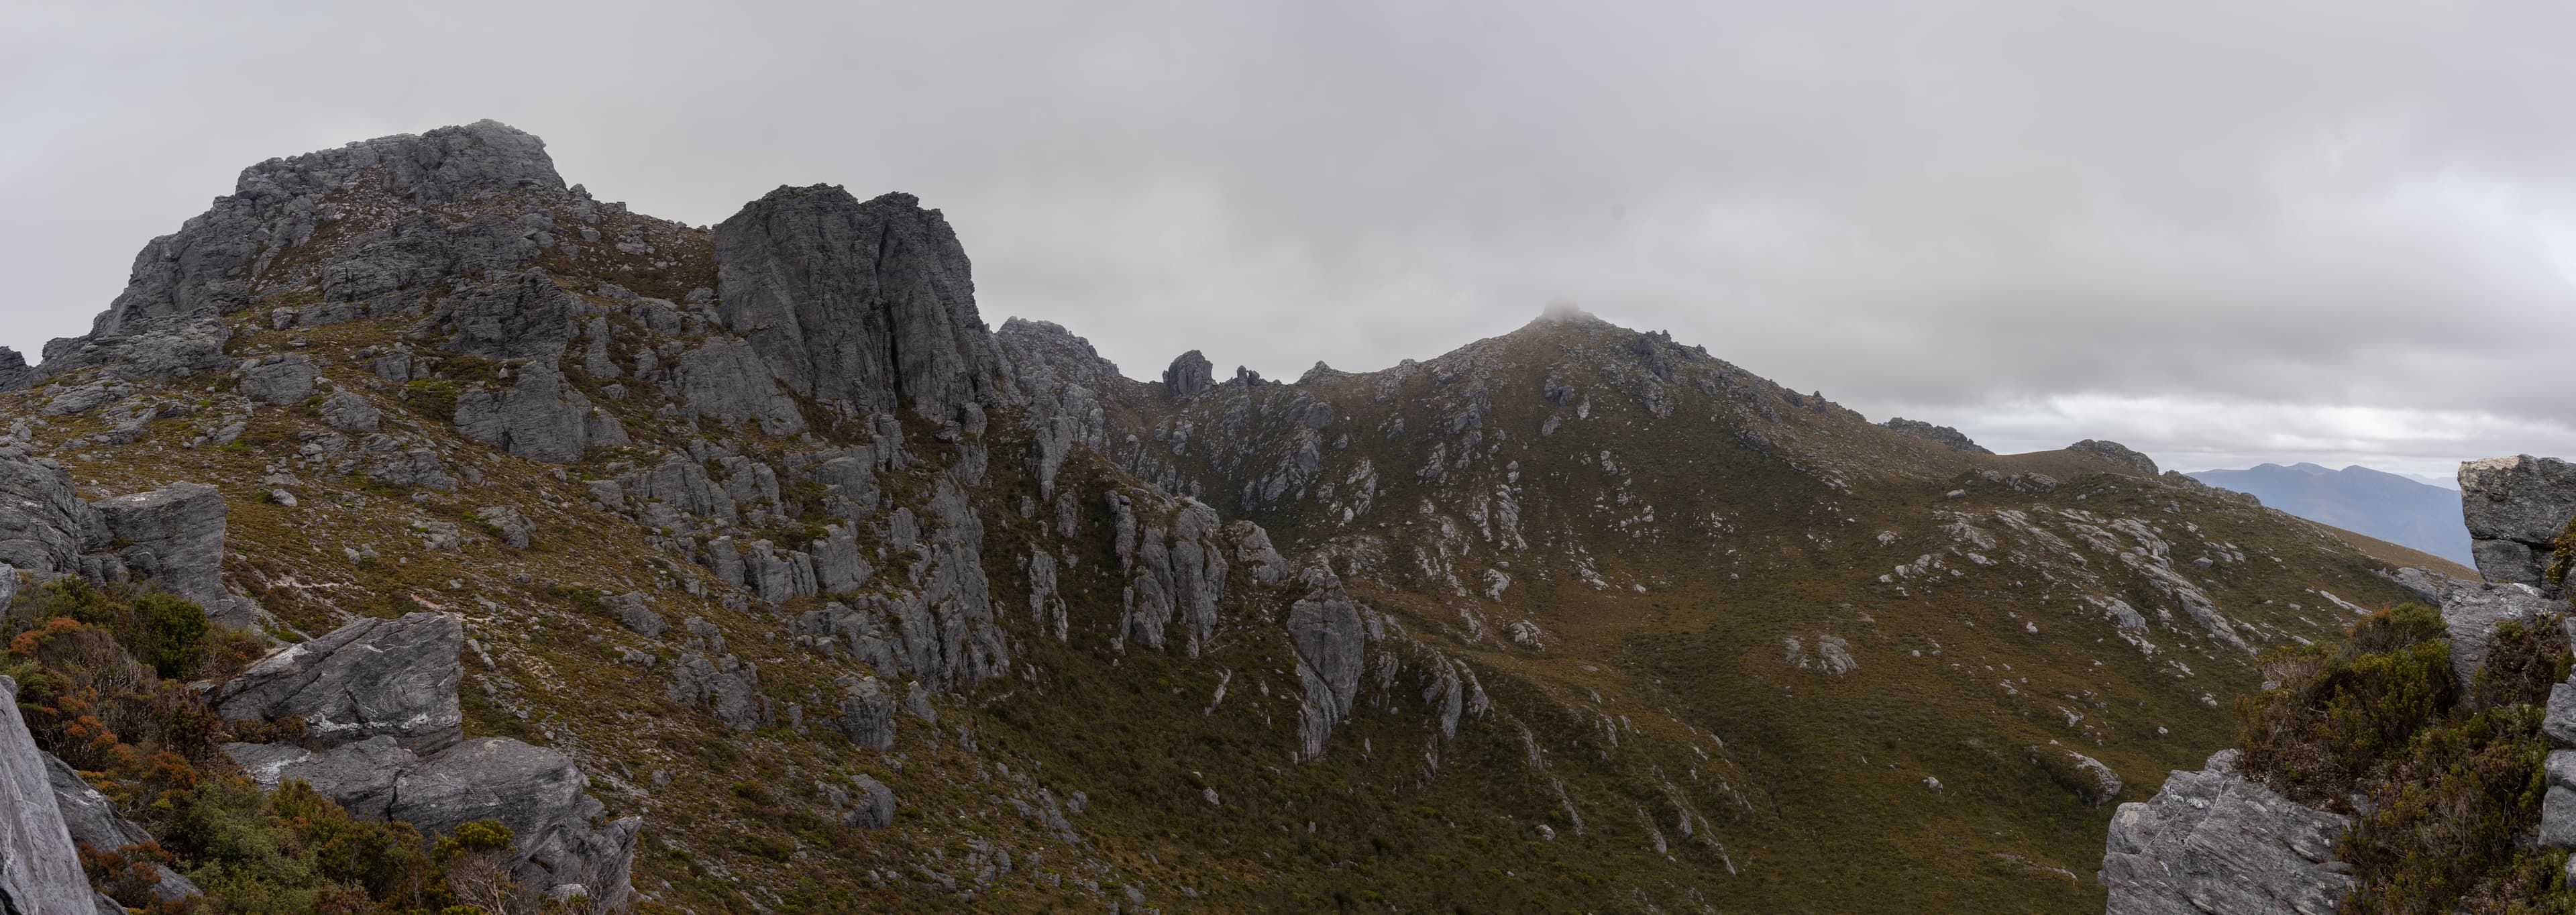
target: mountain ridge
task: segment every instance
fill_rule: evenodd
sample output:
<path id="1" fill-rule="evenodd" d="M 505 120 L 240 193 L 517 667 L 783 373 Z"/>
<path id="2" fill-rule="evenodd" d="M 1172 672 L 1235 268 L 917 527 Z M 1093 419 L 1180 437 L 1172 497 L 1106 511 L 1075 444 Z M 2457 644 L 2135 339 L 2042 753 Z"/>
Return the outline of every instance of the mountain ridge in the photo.
<path id="1" fill-rule="evenodd" d="M 634 817 L 632 883 L 644 911 L 845 910 L 866 904 L 1018 910 L 1111 904 L 1165 908 L 1760 908 L 1783 911 L 2100 907 L 2102 889 L 2073 876 L 2097 853 L 2113 797 L 2230 739 L 2222 697 L 2253 687 L 2261 648 L 2337 637 L 2356 607 L 2406 599 L 2386 562 L 2103 441 L 2025 455 L 1985 455 L 1894 431 L 1674 340 L 1561 308 L 1509 333 L 1373 372 L 1218 378 L 1195 351 L 1150 382 L 1127 378 L 1070 329 L 1014 318 L 988 331 L 955 230 L 909 195 L 782 187 L 711 230 L 652 219 L 563 184 L 532 135 L 488 121 L 255 165 L 205 216 L 150 244 L 93 335 L 48 344 L 46 360 L 0 394 L 16 465 L 94 499 L 202 480 L 230 512 L 216 537 L 222 589 L 259 613 L 243 631 L 297 643 L 357 621 L 424 611 L 459 621 L 463 731 L 562 753 L 611 817 Z M 76 554 L 26 566 L 45 581 L 81 576 Z"/>
<path id="2" fill-rule="evenodd" d="M 2188 474 L 2204 483 L 2256 495 L 2264 504 L 2299 516 L 2424 551 L 2465 566 L 2474 564 L 2468 529 L 2460 518 L 2459 491 L 2442 489 L 2403 476 L 2354 465 L 2335 471 L 2309 462 L 2285 466 L 2267 463 L 2241 470 L 2209 470 Z"/>

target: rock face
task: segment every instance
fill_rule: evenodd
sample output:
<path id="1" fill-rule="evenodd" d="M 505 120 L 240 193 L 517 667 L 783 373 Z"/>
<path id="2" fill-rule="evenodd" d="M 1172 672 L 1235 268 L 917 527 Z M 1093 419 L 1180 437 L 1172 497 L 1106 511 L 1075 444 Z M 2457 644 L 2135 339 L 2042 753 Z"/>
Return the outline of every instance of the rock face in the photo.
<path id="1" fill-rule="evenodd" d="M 1191 350 L 1175 358 L 1163 374 L 1162 379 L 1168 391 L 1172 396 L 1184 399 L 1192 398 L 1214 387 L 1213 364 L 1198 350 Z"/>
<path id="2" fill-rule="evenodd" d="M 0 911 L 16 915 L 97 915 L 98 896 L 88 882 L 56 799 L 47 767 L 16 707 L 17 683 L 0 676 Z"/>
<path id="3" fill-rule="evenodd" d="M 572 387 L 550 361 L 529 363 L 520 369 L 514 385 L 499 392 L 478 385 L 458 395 L 454 418 L 459 431 L 472 439 L 503 448 L 513 455 L 551 463 L 579 462 L 587 448 L 628 445 L 629 439 L 621 422 L 613 416 L 594 409 L 586 397 Z"/>
<path id="4" fill-rule="evenodd" d="M 2121 804 L 2112 820 L 2100 880 L 2109 890 L 2108 915 L 2202 915 L 2213 913 L 2332 913 L 2356 884 L 2347 865 L 2331 860 L 2337 841 L 2350 824 L 2346 817 L 2302 806 L 2234 773 L 2235 750 L 2213 754 L 2202 772 L 2175 772 L 2150 802 Z"/>
<path id="5" fill-rule="evenodd" d="M 419 136 L 397 135 L 255 165 L 242 171 L 233 195 L 217 199 L 209 210 L 173 234 L 156 239 L 137 254 L 127 288 L 94 323 L 93 338 L 122 334 L 142 321 L 206 311 L 225 314 L 250 304 L 253 284 L 286 251 L 310 239 L 326 216 L 326 196 L 371 177 L 387 192 L 422 206 L 450 203 L 476 195 L 527 187 L 561 192 L 565 188 L 538 138 L 488 119 L 468 126 L 443 128 Z M 408 279 L 384 253 L 418 253 L 444 232 L 438 216 L 420 214 L 427 225 L 410 226 L 411 231 L 355 241 L 340 271 L 325 267 L 326 295 L 340 301 L 358 301 L 381 286 L 387 291 Z M 46 355 L 51 364 L 57 349 L 49 344 Z"/>
<path id="6" fill-rule="evenodd" d="M 920 209 L 914 197 L 896 192 L 861 203 L 839 186 L 819 185 L 801 188 L 783 187 L 750 204 L 714 229 L 722 323 L 745 336 L 781 382 L 797 394 L 846 403 L 864 412 L 891 411 L 906 404 L 925 417 L 949 421 L 962 406 L 999 403 L 999 352 L 974 303 L 970 264 L 953 231 L 937 211 Z"/>
<path id="7" fill-rule="evenodd" d="M 458 654 L 464 641 L 462 625 L 454 617 L 418 611 L 395 620 L 361 619 L 317 639 L 287 648 L 260 661 L 216 692 L 214 707 L 227 720 L 272 720 L 299 715 L 307 722 L 307 744 L 323 750 L 384 735 L 410 751 L 430 754 L 458 742 L 462 720 L 456 689 L 463 676 Z"/>
<path id="8" fill-rule="evenodd" d="M 1990 450 L 1980 446 L 1956 428 L 1897 417 L 1878 424 L 1901 435 L 1935 443 L 1961 452 L 1979 454 L 1993 454 Z"/>
<path id="9" fill-rule="evenodd" d="M 0 562 L 42 575 L 80 572 L 81 554 L 104 544 L 110 536 L 98 512 L 79 498 L 67 472 L 51 459 L 29 457 L 23 448 L 0 447 Z"/>
<path id="10" fill-rule="evenodd" d="M 445 348 L 494 361 L 527 360 L 551 364 L 558 360 L 578 329 L 577 321 L 586 308 L 541 269 L 531 269 L 510 281 L 479 286 L 446 299 L 435 322 L 454 328 Z"/>
<path id="11" fill-rule="evenodd" d="M 2104 440 L 2083 440 L 2068 446 L 2065 450 L 2089 453 L 2136 468 L 2148 476 L 2156 476 L 2159 472 L 2157 465 L 2147 456 L 2116 442 Z"/>
<path id="12" fill-rule="evenodd" d="M 2528 584 L 2552 594 L 2565 593 L 2569 581 L 2543 582 L 2554 542 L 2576 515 L 2576 465 L 2556 459 L 2524 455 L 2464 462 L 2459 472 L 2464 519 L 2472 538 L 2472 550 L 2479 570 L 2489 581 Z"/>
<path id="13" fill-rule="evenodd" d="M 401 747 L 392 737 L 381 735 L 322 753 L 281 745 L 228 744 L 223 747 L 255 780 L 272 789 L 288 780 L 302 780 L 359 816 L 380 816 L 412 824 L 428 834 L 443 834 L 471 821 L 496 820 L 512 829 L 520 851 L 509 863 L 519 880 L 542 892 L 574 884 L 611 909 L 626 902 L 631 892 L 628 877 L 640 818 L 631 817 L 594 827 L 605 806 L 585 793 L 586 779 L 567 755 L 506 738 L 479 738 L 458 743 L 423 758 Z"/>
<path id="14" fill-rule="evenodd" d="M 213 613 L 235 599 L 221 585 L 221 567 L 228 509 L 218 489 L 199 483 L 176 483 L 159 490 L 110 498 L 92 504 L 113 538 L 131 544 L 117 552 L 130 571 L 141 574 L 169 592 L 199 604 Z"/>
<path id="15" fill-rule="evenodd" d="M 27 457 L 23 449 L 0 446 L 0 563 L 44 577 L 75 574 L 98 584 L 139 579 L 199 604 L 214 621 L 235 626 L 254 626 L 263 614 L 254 603 L 225 591 L 221 584 L 221 566 L 227 509 L 217 489 L 200 484 L 181 483 L 150 492 L 107 499 L 93 505 L 79 499 L 66 470 L 52 460 Z M 106 550 L 119 540 L 127 545 L 111 553 Z"/>
<path id="16" fill-rule="evenodd" d="M 44 364 L 37 377 L 58 375 L 81 368 L 103 367 L 108 375 L 129 381 L 165 381 L 231 368 L 234 362 L 222 351 L 232 331 L 211 313 L 195 313 L 131 321 L 119 329 L 82 338 L 65 338 L 50 342 L 44 351 Z M 0 376 L 7 375 L 6 359 L 0 359 Z M 0 377 L 0 390 L 10 389 L 5 377 Z"/>
<path id="17" fill-rule="evenodd" d="M 729 427 L 756 420 L 764 434 L 791 435 L 805 430 L 805 423 L 792 398 L 780 390 L 770 374 L 770 368 L 750 344 L 738 338 L 719 337 L 681 356 L 673 370 L 674 385 L 690 419 L 713 416 Z"/>
<path id="18" fill-rule="evenodd" d="M 1356 699 L 1368 636 L 1356 603 L 1329 572 L 1315 570 L 1308 573 L 1309 594 L 1291 605 L 1286 627 L 1297 658 L 1297 672 L 1304 690 L 1299 712 L 1300 759 L 1320 759 L 1332 730 L 1351 715 Z"/>
<path id="19" fill-rule="evenodd" d="M 254 401 L 265 404 L 282 405 L 299 403 L 314 393 L 318 371 L 309 358 L 300 354 L 268 358 L 241 370 L 240 391 Z"/>

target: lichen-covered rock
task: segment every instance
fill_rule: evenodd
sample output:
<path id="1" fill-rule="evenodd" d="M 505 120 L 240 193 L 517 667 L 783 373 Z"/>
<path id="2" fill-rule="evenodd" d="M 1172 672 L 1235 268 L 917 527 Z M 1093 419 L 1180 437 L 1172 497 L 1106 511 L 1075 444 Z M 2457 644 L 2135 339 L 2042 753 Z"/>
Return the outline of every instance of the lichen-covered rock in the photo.
<path id="1" fill-rule="evenodd" d="M 2472 551 L 2479 571 L 2490 582 L 2529 584 L 2553 594 L 2566 590 L 2568 581 L 2543 581 L 2555 540 L 2576 516 L 2576 464 L 2552 458 L 2525 455 L 2464 462 L 2458 473 L 2465 522 L 2472 537 Z"/>
<path id="2" fill-rule="evenodd" d="M 827 722 L 832 729 L 841 733 L 859 746 L 880 751 L 892 750 L 896 741 L 895 702 L 876 677 L 855 677 L 843 679 L 845 694 L 838 707 L 838 715 Z"/>
<path id="3" fill-rule="evenodd" d="M 630 441 L 619 419 L 597 409 L 548 362 L 531 362 L 520 368 L 514 384 L 498 392 L 478 384 L 457 396 L 454 419 L 458 430 L 468 437 L 501 448 L 516 456 L 552 463 L 576 463 L 590 447 L 624 446 Z"/>
<path id="4" fill-rule="evenodd" d="M 838 186 L 820 185 L 802 188 L 782 187 L 750 204 L 714 229 L 722 323 L 747 338 L 778 380 L 797 393 L 849 404 L 863 412 L 890 411 L 905 405 L 934 420 L 949 421 L 967 404 L 993 405 L 1000 401 L 999 353 L 975 306 L 969 261 L 943 216 L 904 193 L 887 194 L 862 203 Z"/>
<path id="5" fill-rule="evenodd" d="M 1905 436 L 1938 444 L 1956 451 L 1977 454 L 1992 454 L 1993 452 L 1979 445 L 1956 428 L 1900 417 L 1894 417 L 1878 425 Z"/>
<path id="6" fill-rule="evenodd" d="M 2310 915 L 2332 912 L 2356 884 L 2348 865 L 2332 860 L 2336 844 L 2350 823 L 2347 817 L 2302 806 L 2234 773 L 2235 750 L 2214 754 L 2201 772 L 2172 772 L 2163 788 L 2148 802 L 2122 804 L 2113 817 L 2100 879 L 2109 890 L 2108 915 L 2205 915 L 2211 913 Z"/>
<path id="7" fill-rule="evenodd" d="M 96 915 L 98 897 L 88 881 L 56 799 L 48 768 L 16 706 L 18 687 L 14 680 L 0 675 L 0 911 L 18 915 Z"/>
<path id="8" fill-rule="evenodd" d="M 318 370 L 307 356 L 293 355 L 269 357 L 241 370 L 240 392 L 257 403 L 282 405 L 299 403 L 314 394 Z"/>
<path id="9" fill-rule="evenodd" d="M 381 418 L 380 411 L 364 397 L 348 390 L 341 390 L 326 399 L 320 408 L 325 423 L 335 429 L 350 432 L 376 432 Z"/>
<path id="10" fill-rule="evenodd" d="M 413 752 L 430 754 L 459 740 L 462 716 L 455 689 L 463 677 L 459 654 L 464 642 L 462 625 L 455 617 L 419 611 L 395 620 L 361 619 L 314 640 L 291 646 L 262 660 L 216 690 L 214 707 L 227 720 L 272 720 L 301 715 L 306 723 L 307 746 L 325 749 L 382 735 L 391 737 Z"/>
<path id="11" fill-rule="evenodd" d="M 0 563 L 41 575 L 78 573 L 81 553 L 105 545 L 110 536 L 98 512 L 80 498 L 66 470 L 51 459 L 30 457 L 23 447 L 0 447 Z"/>

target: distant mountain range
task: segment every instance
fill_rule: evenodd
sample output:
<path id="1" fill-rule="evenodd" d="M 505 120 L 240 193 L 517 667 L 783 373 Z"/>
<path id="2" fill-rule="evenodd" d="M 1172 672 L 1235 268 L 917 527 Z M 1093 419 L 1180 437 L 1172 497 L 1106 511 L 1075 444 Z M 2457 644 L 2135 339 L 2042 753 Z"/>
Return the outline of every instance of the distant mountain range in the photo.
<path id="1" fill-rule="evenodd" d="M 2256 495 L 2264 504 L 2287 513 L 2473 565 L 2469 535 L 2463 522 L 2459 492 L 2410 477 L 2355 465 L 2336 470 L 2305 462 L 2288 466 L 2266 463 L 2249 469 L 2201 471 L 2187 474 L 2205 484 Z"/>

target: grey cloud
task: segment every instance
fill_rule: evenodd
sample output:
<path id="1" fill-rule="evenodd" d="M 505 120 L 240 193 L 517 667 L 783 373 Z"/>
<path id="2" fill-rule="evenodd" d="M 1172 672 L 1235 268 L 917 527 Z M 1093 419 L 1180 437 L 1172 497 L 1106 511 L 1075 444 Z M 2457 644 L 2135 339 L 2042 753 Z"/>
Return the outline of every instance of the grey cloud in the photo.
<path id="1" fill-rule="evenodd" d="M 2172 405 L 2166 425 L 2130 431 L 2186 453 L 2303 459 L 2266 448 L 2332 448 L 2395 462 L 2565 446 L 2576 386 L 2554 383 L 2576 329 L 2576 123 L 2554 115 L 2576 65 L 2560 46 L 2576 15 L 2561 6 L 2307 3 L 2092 5 L 2009 1 L 1977 4 L 820 4 L 720 11 L 699 5 L 167 8 L 152 17 L 19 9 L 0 31 L 0 114 L 21 128 L 0 144 L 0 267 L 12 277 L 0 342 L 25 350 L 87 326 L 147 237 L 172 230 L 252 160 L 491 116 L 547 137 L 566 178 L 655 214 L 710 224 L 780 182 L 907 190 L 946 210 L 974 257 L 984 312 L 1062 321 L 1139 376 L 1186 348 L 1291 378 L 1316 359 L 1365 370 L 1508 330 L 1558 298 L 1696 343 L 1785 383 L 1852 403 L 2053 445 L 2137 424 L 2113 405 Z M 2380 417 L 2486 417 L 2457 436 L 2349 411 Z M 2318 437 L 2266 437 L 2294 413 Z"/>

